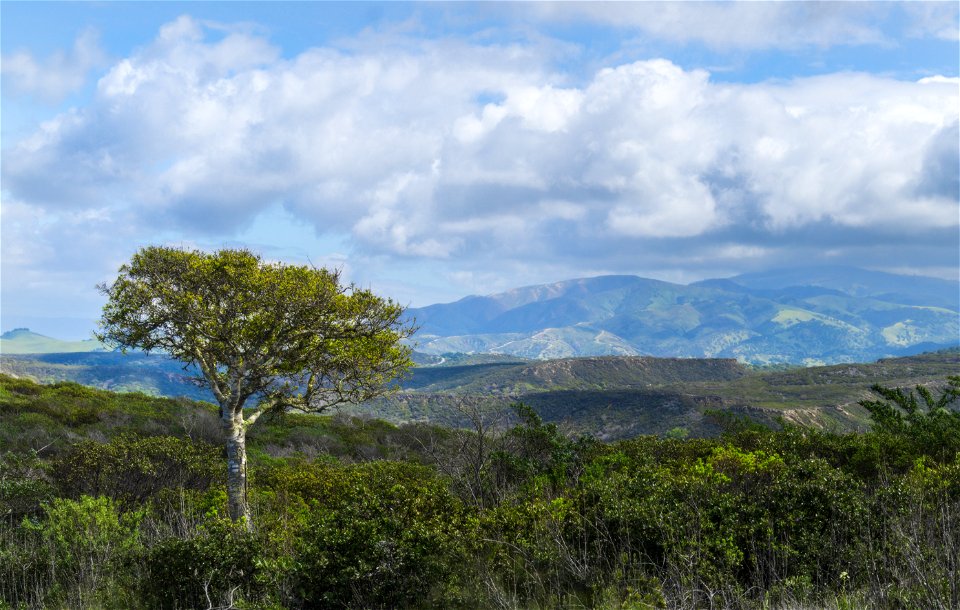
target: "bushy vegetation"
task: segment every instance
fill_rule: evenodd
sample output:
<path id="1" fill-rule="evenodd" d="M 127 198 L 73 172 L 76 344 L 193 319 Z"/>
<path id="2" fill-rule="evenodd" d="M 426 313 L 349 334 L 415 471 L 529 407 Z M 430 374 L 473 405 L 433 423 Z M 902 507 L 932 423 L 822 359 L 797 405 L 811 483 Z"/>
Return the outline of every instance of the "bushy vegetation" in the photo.
<path id="1" fill-rule="evenodd" d="M 286 415 L 270 421 L 251 440 L 250 500 L 256 529 L 235 526 L 227 517 L 223 461 L 206 425 L 209 407 L 188 402 L 100 392 L 71 384 L 44 386 L 0 376 L 0 608 L 525 608 L 960 608 L 960 376 L 939 392 L 875 389 L 875 397 L 861 405 L 874 416 L 874 430 L 861 434 L 839 434 L 791 426 L 773 430 L 729 419 L 726 433 L 715 438 L 643 437 L 612 443 L 569 438 L 527 406 L 515 405 L 508 415 L 465 403 L 461 414 L 471 428 L 455 430 L 422 425 L 399 427 L 370 420 Z"/>

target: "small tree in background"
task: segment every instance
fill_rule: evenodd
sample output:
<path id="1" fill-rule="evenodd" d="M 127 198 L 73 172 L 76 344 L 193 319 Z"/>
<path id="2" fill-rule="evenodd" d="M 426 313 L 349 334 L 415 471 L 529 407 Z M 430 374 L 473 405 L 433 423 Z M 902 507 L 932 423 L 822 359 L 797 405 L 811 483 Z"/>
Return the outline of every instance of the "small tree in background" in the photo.
<path id="1" fill-rule="evenodd" d="M 901 388 L 889 388 L 876 384 L 870 388 L 880 399 L 862 400 L 858 403 L 868 410 L 874 423 L 874 431 L 904 437 L 917 444 L 919 451 L 943 461 L 951 460 L 960 450 L 960 411 L 956 411 L 960 398 L 960 376 L 949 376 L 945 387 L 937 397 L 924 385 L 916 385 L 915 391 Z"/>
<path id="2" fill-rule="evenodd" d="M 404 320 L 402 307 L 369 291 L 341 285 L 338 271 L 266 262 L 248 250 L 221 250 L 212 254 L 164 247 L 147 247 L 135 254 L 130 263 L 122 266 L 114 284 L 97 286 L 107 299 L 96 338 L 115 347 L 162 351 L 202 372 L 197 382 L 210 389 L 220 406 L 220 416 L 227 452 L 227 487 L 230 518 L 251 520 L 246 497 L 246 430 L 267 412 L 291 409 L 317 413 L 339 404 L 365 401 L 391 390 L 391 382 L 411 367 L 410 350 L 399 342 L 415 330 Z"/>

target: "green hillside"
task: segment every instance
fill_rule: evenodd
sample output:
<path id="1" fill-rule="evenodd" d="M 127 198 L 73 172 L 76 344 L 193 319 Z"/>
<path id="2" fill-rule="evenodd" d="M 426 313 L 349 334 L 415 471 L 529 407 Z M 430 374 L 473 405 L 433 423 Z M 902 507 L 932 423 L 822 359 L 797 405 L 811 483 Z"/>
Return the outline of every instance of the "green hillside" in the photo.
<path id="1" fill-rule="evenodd" d="M 420 422 L 460 427 L 471 423 L 463 407 L 479 404 L 502 410 L 513 401 L 522 400 L 534 407 L 544 418 L 577 433 L 608 439 L 630 438 L 642 434 L 662 434 L 678 426 L 694 436 L 714 435 L 720 430 L 708 412 L 721 411 L 773 425 L 781 418 L 797 423 L 841 430 L 859 430 L 866 426 L 866 413 L 855 403 L 868 396 L 871 384 L 908 387 L 918 384 L 939 384 L 949 375 L 960 374 L 960 350 L 955 349 L 869 363 L 774 370 L 752 369 L 730 359 L 689 359 L 633 357 L 601 357 L 519 362 L 501 357 L 492 362 L 459 365 L 456 355 L 413 369 L 397 394 L 345 409 L 346 414 L 378 417 L 395 423 Z M 170 358 L 158 354 L 100 352 L 92 353 L 20 355 L 0 355 L 0 371 L 45 382 L 70 381 L 105 389 L 142 392 L 156 396 L 185 396 L 192 399 L 213 400 L 207 391 L 191 382 L 192 372 Z"/>
<path id="2" fill-rule="evenodd" d="M 47 456 L 62 454 L 78 441 L 89 440 L 101 442 L 129 435 L 170 436 L 214 444 L 222 442 L 216 407 L 211 403 L 183 398 L 152 397 L 139 392 L 114 392 L 95 389 L 69 382 L 42 385 L 0 373 L 0 448 L 4 451 L 27 452 L 41 448 Z M 254 460 L 301 452 L 314 455 L 321 452 L 346 460 L 381 458 L 416 458 L 411 435 L 392 424 L 368 418 L 354 418 L 347 415 L 309 415 L 287 414 L 279 418 L 268 419 L 250 431 L 248 441 Z"/>
<path id="3" fill-rule="evenodd" d="M 352 413 L 369 412 L 393 422 L 430 422 L 453 426 L 469 425 L 471 412 L 478 404 L 495 411 L 518 399 L 530 404 L 547 421 L 562 425 L 566 430 L 605 439 L 631 438 L 641 434 L 663 434 L 677 426 L 694 436 L 711 436 L 720 430 L 710 412 L 722 412 L 771 425 L 781 420 L 825 429 L 862 430 L 867 424 L 867 414 L 856 402 L 868 397 L 871 384 L 910 387 L 921 384 L 939 388 L 948 376 L 960 374 L 960 350 L 955 349 L 875 362 L 769 371 L 748 368 L 729 360 L 618 357 L 572 359 L 511 365 L 486 365 L 440 369 L 416 369 L 401 393 L 347 409 Z"/>
<path id="4" fill-rule="evenodd" d="M 735 379 L 748 373 L 748 369 L 733 359 L 693 359 L 638 357 L 585 357 L 542 361 L 489 363 L 475 365 L 434 368 L 415 368 L 402 384 L 404 389 L 425 392 L 466 392 L 508 395 L 564 389 L 634 389 L 677 382 L 720 381 Z"/>
<path id="5" fill-rule="evenodd" d="M 520 404 L 503 411 L 475 411 L 479 418 L 466 431 L 414 424 L 399 426 L 365 417 L 288 415 L 260 419 L 249 431 L 249 499 L 254 517 L 250 529 L 226 519 L 226 467 L 216 407 L 208 403 L 98 390 L 67 382 L 45 386 L 0 374 L 0 608 L 113 608 L 131 610 L 191 608 L 245 608 L 253 610 L 348 608 L 571 610 L 677 609 L 719 607 L 741 610 L 804 608 L 955 608 L 960 598 L 954 571 L 960 527 L 960 415 L 952 407 L 892 417 L 890 403 L 881 402 L 874 430 L 858 435 L 794 427 L 776 431 L 715 417 L 723 436 L 684 440 L 680 427 L 667 431 L 668 439 L 646 436 L 610 443 L 568 434 Z M 661 412 L 683 412 L 702 407 L 700 398 L 650 390 L 624 393 L 609 409 L 642 415 L 649 397 Z M 558 400 L 537 406 L 546 416 L 557 403 L 607 424 L 586 391 L 557 391 Z M 901 363 L 924 375 L 950 360 L 941 356 L 857 369 L 869 376 Z M 845 373 L 823 368 L 806 378 L 785 371 L 780 383 L 827 384 Z M 944 397 L 960 394 L 959 379 Z M 529 394 L 536 401 L 554 392 Z"/>
<path id="6" fill-rule="evenodd" d="M 875 384 L 900 387 L 941 383 L 947 376 L 960 374 L 960 349 L 951 349 L 905 357 L 884 359 L 871 363 L 860 363 L 813 367 L 797 367 L 781 371 L 761 372 L 724 383 L 698 382 L 689 385 L 689 391 L 721 396 L 727 403 L 738 403 L 777 409 L 818 408 L 846 408 L 867 396 L 869 387 Z"/>
<path id="7" fill-rule="evenodd" d="M 195 385 L 190 378 L 195 373 L 185 369 L 181 363 L 161 354 L 146 354 L 142 352 L 76 352 L 66 353 L 0 355 L 0 371 L 46 383 L 70 381 L 102 389 L 125 392 L 141 392 L 155 396 L 183 396 L 200 400 L 212 400 L 212 396 L 205 390 Z"/>
<path id="8" fill-rule="evenodd" d="M 78 341 L 65 341 L 45 336 L 31 331 L 27 328 L 19 328 L 3 333 L 0 337 L 0 354 L 36 354 L 59 353 L 75 353 L 101 351 L 105 349 L 103 345 L 93 339 Z"/>

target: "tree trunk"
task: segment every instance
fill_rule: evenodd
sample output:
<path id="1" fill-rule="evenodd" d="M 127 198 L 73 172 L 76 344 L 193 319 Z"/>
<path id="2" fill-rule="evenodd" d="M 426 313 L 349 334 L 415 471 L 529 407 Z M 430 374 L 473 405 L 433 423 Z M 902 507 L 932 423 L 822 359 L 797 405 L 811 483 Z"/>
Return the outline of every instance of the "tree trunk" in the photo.
<path id="1" fill-rule="evenodd" d="M 235 522 L 244 519 L 247 529 L 251 528 L 251 519 L 247 497 L 247 485 L 245 435 L 245 429 L 242 414 L 232 415 L 225 408 L 222 423 L 226 446 L 228 472 L 227 480 L 228 509 L 230 518 Z"/>

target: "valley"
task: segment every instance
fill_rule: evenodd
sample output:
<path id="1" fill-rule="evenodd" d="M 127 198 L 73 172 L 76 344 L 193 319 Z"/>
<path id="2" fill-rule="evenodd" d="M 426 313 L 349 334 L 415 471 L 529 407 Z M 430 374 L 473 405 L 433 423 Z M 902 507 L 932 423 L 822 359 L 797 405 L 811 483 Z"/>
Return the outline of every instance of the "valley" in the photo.
<path id="1" fill-rule="evenodd" d="M 396 393 L 363 404 L 341 407 L 346 415 L 378 418 L 395 423 L 428 423 L 457 427 L 470 426 L 470 413 L 483 412 L 494 421 L 513 402 L 523 402 L 534 408 L 547 422 L 556 423 L 569 433 L 613 440 L 648 434 L 664 435 L 676 429 L 692 436 L 710 436 L 720 433 L 719 413 L 776 427 L 778 420 L 841 431 L 865 430 L 867 423 L 866 412 L 855 403 L 868 396 L 871 384 L 912 387 L 918 384 L 942 384 L 949 375 L 960 374 L 960 350 L 953 349 L 873 362 L 812 367 L 757 368 L 729 359 L 663 358 L 629 356 L 530 360 L 491 356 L 448 355 L 440 365 L 417 365 L 401 383 Z M 113 391 L 136 391 L 155 396 L 178 396 L 213 402 L 213 397 L 190 379 L 194 373 L 162 354 L 91 352 L 67 354 L 3 354 L 0 358 L 1 372 L 48 383 L 66 380 Z M 428 356 L 417 356 L 423 362 L 438 361 Z"/>
<path id="2" fill-rule="evenodd" d="M 419 329 L 409 341 L 415 366 L 392 395 L 342 409 L 350 415 L 380 418 L 396 423 L 432 423 L 458 427 L 471 425 L 471 413 L 505 413 L 509 404 L 522 401 L 568 432 L 612 440 L 650 434 L 716 435 L 723 419 L 747 419 L 776 427 L 779 420 L 839 431 L 864 430 L 867 414 L 857 404 L 874 384 L 905 386 L 943 383 L 947 376 L 960 373 L 960 282 L 842 267 L 803 267 L 765 271 L 683 285 L 632 276 L 602 276 L 545 284 L 406 310 Z M 62 341 L 20 328 L 0 335 L 0 371 L 44 382 L 71 381 L 103 389 L 214 401 L 210 394 L 191 380 L 198 373 L 161 354 L 109 352 L 98 341 Z"/>

